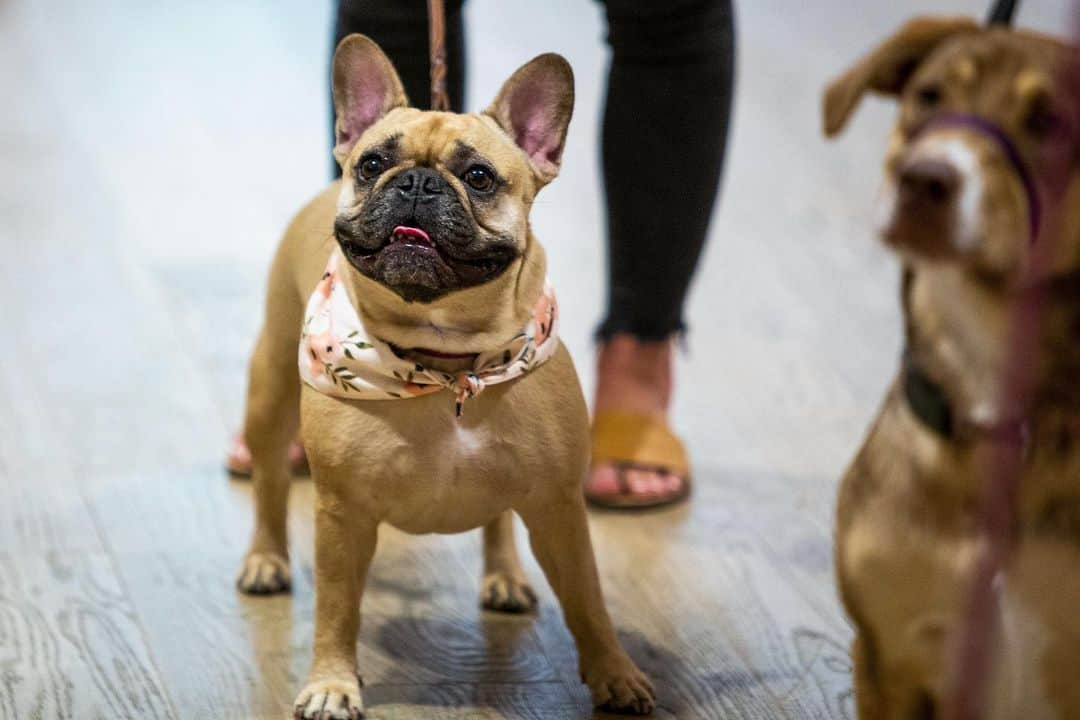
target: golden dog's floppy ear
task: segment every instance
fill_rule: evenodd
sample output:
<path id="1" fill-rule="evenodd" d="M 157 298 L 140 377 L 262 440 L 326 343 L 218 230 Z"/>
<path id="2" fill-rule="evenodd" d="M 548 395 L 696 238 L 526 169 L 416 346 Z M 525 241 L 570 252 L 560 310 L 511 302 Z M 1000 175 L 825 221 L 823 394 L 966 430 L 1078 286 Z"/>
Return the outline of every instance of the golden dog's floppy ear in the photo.
<path id="1" fill-rule="evenodd" d="M 907 81 L 922 61 L 944 40 L 958 34 L 974 32 L 981 28 L 972 18 L 956 17 L 945 18 L 921 17 L 909 21 L 847 71 L 828 85 L 824 97 L 823 110 L 824 132 L 830 138 L 842 130 L 866 90 L 888 95 L 899 95 Z"/>
<path id="2" fill-rule="evenodd" d="M 490 115 L 528 156 L 536 175 L 543 183 L 547 183 L 557 175 L 574 102 L 574 81 L 571 66 L 562 56 L 552 53 L 538 56 L 518 69 L 503 85 L 493 103 L 485 110 L 485 114 Z"/>
<path id="3" fill-rule="evenodd" d="M 335 124 L 336 143 L 333 153 L 339 163 L 343 163 L 357 140 L 366 129 L 393 108 L 408 106 L 408 101 L 398 74 L 387 57 L 375 42 L 362 34 L 350 34 L 342 40 L 335 51 L 332 76 L 333 99 L 336 117 Z"/>

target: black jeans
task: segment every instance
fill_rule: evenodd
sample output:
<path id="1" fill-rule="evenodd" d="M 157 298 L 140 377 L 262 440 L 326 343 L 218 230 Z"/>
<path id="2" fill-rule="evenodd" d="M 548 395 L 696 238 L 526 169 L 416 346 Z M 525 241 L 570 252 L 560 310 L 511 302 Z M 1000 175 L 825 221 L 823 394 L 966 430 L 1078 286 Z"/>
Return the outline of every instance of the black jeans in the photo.
<path id="1" fill-rule="evenodd" d="M 723 165 L 733 90 L 735 35 L 731 0 L 604 0 L 612 52 L 602 130 L 602 162 L 608 221 L 608 309 L 597 333 L 601 340 L 622 332 L 644 340 L 661 340 L 685 329 L 683 310 L 686 294 L 703 247 Z M 426 108 L 430 103 L 426 2 L 422 0 L 339 0 L 335 29 L 335 44 L 352 31 L 367 34 L 383 48 L 397 69 L 413 105 Z M 446 0 L 448 88 L 453 110 L 463 108 L 465 60 L 462 0 Z"/>

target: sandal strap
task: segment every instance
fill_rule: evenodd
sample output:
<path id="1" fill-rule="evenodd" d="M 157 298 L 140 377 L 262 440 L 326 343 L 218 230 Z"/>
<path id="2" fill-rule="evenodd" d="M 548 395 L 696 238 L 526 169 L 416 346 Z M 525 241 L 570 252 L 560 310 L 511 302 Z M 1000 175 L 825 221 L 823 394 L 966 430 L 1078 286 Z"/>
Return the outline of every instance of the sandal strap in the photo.
<path id="1" fill-rule="evenodd" d="M 689 464 L 684 445 L 663 420 L 646 415 L 619 411 L 601 411 L 595 415 L 592 426 L 592 463 L 608 462 L 626 466 L 661 469 L 685 479 L 689 474 Z"/>

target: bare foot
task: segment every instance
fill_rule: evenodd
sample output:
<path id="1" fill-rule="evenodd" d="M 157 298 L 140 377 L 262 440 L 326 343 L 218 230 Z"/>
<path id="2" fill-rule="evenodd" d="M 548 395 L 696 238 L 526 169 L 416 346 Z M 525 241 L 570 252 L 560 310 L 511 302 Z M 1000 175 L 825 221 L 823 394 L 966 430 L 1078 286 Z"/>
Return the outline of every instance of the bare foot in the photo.
<path id="1" fill-rule="evenodd" d="M 602 345 L 598 353 L 597 372 L 597 386 L 593 414 L 609 411 L 627 412 L 651 418 L 666 424 L 672 389 L 673 341 L 669 340 L 644 342 L 628 335 L 617 335 Z M 658 505 L 682 497 L 686 489 L 686 479 L 661 467 L 619 466 L 611 462 L 599 462 L 592 467 L 585 488 L 586 495 L 599 504 L 614 505 L 628 499 L 627 505 Z"/>
<path id="2" fill-rule="evenodd" d="M 241 432 L 234 436 L 226 456 L 225 467 L 228 473 L 236 478 L 250 478 L 252 474 L 252 457 Z M 298 438 L 290 444 L 288 450 L 288 461 L 290 470 L 293 474 L 302 476 L 310 474 L 306 453 Z"/>

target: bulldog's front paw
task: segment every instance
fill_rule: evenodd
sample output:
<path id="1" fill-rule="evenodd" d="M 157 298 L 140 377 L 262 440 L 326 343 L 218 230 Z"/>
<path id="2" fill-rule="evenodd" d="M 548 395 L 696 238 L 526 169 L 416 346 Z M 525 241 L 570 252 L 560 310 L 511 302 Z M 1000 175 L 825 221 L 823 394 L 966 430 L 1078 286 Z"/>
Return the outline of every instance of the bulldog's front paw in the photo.
<path id="1" fill-rule="evenodd" d="M 237 579 L 237 588 L 246 594 L 265 595 L 290 591 L 291 579 L 289 564 L 287 558 L 277 553 L 269 552 L 251 552 L 246 557 Z"/>
<path id="2" fill-rule="evenodd" d="M 655 692 L 651 683 L 626 655 L 621 654 L 600 659 L 583 665 L 582 679 L 589 687 L 594 703 L 598 708 L 620 713 L 644 715 L 652 712 L 655 707 Z"/>
<path id="3" fill-rule="evenodd" d="M 301 692 L 294 703 L 294 720 L 357 720 L 364 717 L 364 712 L 360 682 L 354 674 L 310 682 Z"/>
<path id="4" fill-rule="evenodd" d="M 537 599 L 535 592 L 526 579 L 520 576 L 501 571 L 492 573 L 484 577 L 482 584 L 481 596 L 482 606 L 489 610 L 508 613 L 523 613 L 531 611 L 536 607 Z"/>

